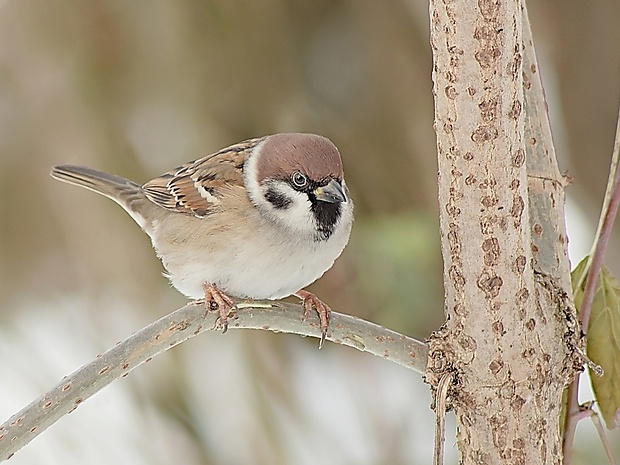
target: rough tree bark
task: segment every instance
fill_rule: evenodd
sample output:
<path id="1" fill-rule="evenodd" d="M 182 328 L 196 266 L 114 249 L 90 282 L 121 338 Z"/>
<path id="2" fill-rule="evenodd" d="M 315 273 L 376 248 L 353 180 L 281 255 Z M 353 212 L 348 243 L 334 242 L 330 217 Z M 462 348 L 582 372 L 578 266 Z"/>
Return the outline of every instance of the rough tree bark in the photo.
<path id="1" fill-rule="evenodd" d="M 529 25 L 520 0 L 430 0 L 431 40 L 434 58 L 433 74 L 439 170 L 439 198 L 447 323 L 430 338 L 429 368 L 426 378 L 433 387 L 446 372 L 454 378 L 449 397 L 457 417 L 457 443 L 461 464 L 533 464 L 562 463 L 559 424 L 562 391 L 578 366 L 577 355 L 581 343 L 570 292 L 570 279 L 563 219 L 564 181 L 557 168 L 542 99 L 532 102 L 530 93 L 540 89 L 531 40 L 523 37 L 523 25 L 529 33 Z"/>

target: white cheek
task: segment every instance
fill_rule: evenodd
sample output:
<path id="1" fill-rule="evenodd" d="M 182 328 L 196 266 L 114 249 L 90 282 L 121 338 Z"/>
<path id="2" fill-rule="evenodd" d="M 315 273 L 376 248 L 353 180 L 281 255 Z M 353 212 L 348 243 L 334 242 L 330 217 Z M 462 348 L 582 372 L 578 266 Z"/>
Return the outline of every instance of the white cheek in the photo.
<path id="1" fill-rule="evenodd" d="M 289 185 L 283 182 L 279 182 L 273 183 L 269 186 L 265 185 L 261 186 L 256 180 L 257 176 L 257 162 L 261 154 L 261 149 L 264 143 L 260 143 L 253 151 L 244 165 L 244 182 L 250 199 L 253 204 L 274 222 L 298 234 L 311 235 L 313 238 L 316 233 L 316 226 L 314 216 L 311 210 L 311 205 L 307 195 L 296 191 Z M 265 193 L 269 187 L 282 194 L 293 202 L 285 209 L 278 209 L 265 199 Z"/>
<path id="2" fill-rule="evenodd" d="M 292 203 L 286 208 L 276 208 L 269 202 L 263 200 L 264 206 L 269 213 L 273 220 L 287 228 L 298 233 L 306 233 L 313 236 L 316 234 L 316 227 L 314 215 L 312 214 L 310 202 L 307 195 L 294 190 L 288 185 L 284 183 L 279 183 L 270 185 L 272 190 L 276 191 L 292 201 Z M 267 189 L 266 185 L 263 189 L 263 199 Z"/>

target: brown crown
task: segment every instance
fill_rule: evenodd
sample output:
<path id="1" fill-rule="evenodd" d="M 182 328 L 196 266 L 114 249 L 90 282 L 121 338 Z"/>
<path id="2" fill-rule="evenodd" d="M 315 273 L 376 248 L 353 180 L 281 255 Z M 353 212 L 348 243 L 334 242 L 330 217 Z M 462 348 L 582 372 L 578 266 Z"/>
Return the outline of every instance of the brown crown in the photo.
<path id="1" fill-rule="evenodd" d="M 289 177 L 296 171 L 300 171 L 314 181 L 321 181 L 327 179 L 333 179 L 342 180 L 343 176 L 342 162 L 338 149 L 329 139 L 315 134 L 293 133 L 285 133 L 268 136 L 260 146 L 259 158 L 256 165 L 259 183 L 266 178 L 277 179 L 285 179 Z"/>

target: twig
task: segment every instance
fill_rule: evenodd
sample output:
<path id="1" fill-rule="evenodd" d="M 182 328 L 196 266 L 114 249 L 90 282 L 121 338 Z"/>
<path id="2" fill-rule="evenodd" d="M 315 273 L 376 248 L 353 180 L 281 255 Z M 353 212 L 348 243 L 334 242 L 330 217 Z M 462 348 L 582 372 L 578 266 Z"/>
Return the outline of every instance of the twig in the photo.
<path id="1" fill-rule="evenodd" d="M 620 171 L 616 170 L 613 182 L 610 201 L 608 205 L 608 209 L 604 215 L 599 237 L 594 241 L 597 241 L 596 247 L 592 256 L 591 264 L 586 277 L 582 303 L 579 312 L 579 319 L 583 332 L 587 331 L 592 304 L 596 290 L 596 286 L 603 261 L 604 253 L 607 247 L 620 202 L 620 185 L 619 181 Z M 619 122 L 617 138 L 620 138 L 620 114 L 619 117 Z"/>
<path id="2" fill-rule="evenodd" d="M 567 404 L 565 416 L 565 422 L 563 434 L 563 449 L 564 465 L 570 465 L 572 461 L 572 456 L 574 437 L 578 421 L 582 418 L 576 417 L 579 413 L 578 394 L 578 386 L 580 375 L 578 372 L 574 379 L 569 386 L 567 392 Z"/>
<path id="3" fill-rule="evenodd" d="M 606 207 L 603 208 L 599 222 L 592 252 L 589 259 L 590 264 L 585 281 L 582 302 L 579 312 L 579 319 L 582 331 L 587 333 L 591 308 L 596 290 L 596 286 L 603 261 L 604 254 L 607 247 L 620 202 L 620 170 L 618 170 L 618 161 L 620 157 L 620 108 L 618 118 L 613 154 L 605 200 Z M 564 465 L 571 465 L 572 453 L 576 424 L 580 419 L 574 414 L 579 411 L 578 394 L 580 374 L 578 372 L 568 389 L 568 394 L 563 443 Z"/>
<path id="4" fill-rule="evenodd" d="M 613 191 L 610 187 L 617 184 L 619 175 L 618 168 L 620 153 L 620 139 L 619 135 L 620 131 L 620 113 L 619 115 L 617 125 L 614 147 L 611 164 L 608 177 L 607 188 L 605 194 L 597 228 L 592 246 L 585 266 L 574 287 L 575 289 L 579 289 L 584 283 L 592 264 L 601 236 L 602 229 L 609 210 L 609 204 L 611 200 Z"/>
<path id="5" fill-rule="evenodd" d="M 451 374 L 445 373 L 440 380 L 438 384 L 436 406 L 435 411 L 436 415 L 434 447 L 434 456 L 433 465 L 443 465 L 444 459 L 445 427 L 445 419 L 447 404 L 447 393 L 453 378 Z"/>
<path id="6" fill-rule="evenodd" d="M 591 401 L 585 403 L 579 407 L 579 410 L 572 415 L 575 417 L 575 426 L 580 421 L 586 418 L 590 418 L 592 421 L 601 441 L 604 450 L 608 460 L 609 465 L 616 465 L 616 462 L 614 458 L 602 423 L 599 414 L 592 408 L 595 402 Z"/>
<path id="7" fill-rule="evenodd" d="M 589 417 L 590 417 L 598 433 L 609 463 L 609 465 L 616 465 L 616 462 L 613 456 L 610 445 L 601 420 L 600 416 L 597 412 L 592 409 L 592 403 L 588 403 L 587 407 L 590 413 Z"/>
<path id="8" fill-rule="evenodd" d="M 202 332 L 216 329 L 216 315 L 205 314 L 204 305 L 191 303 L 165 316 L 134 334 L 62 380 L 51 390 L 25 407 L 0 426 L 0 461 L 7 459 L 63 416 L 73 411 L 88 398 L 116 379 L 123 377 L 138 366 L 159 354 Z M 333 312 L 327 340 L 373 354 L 421 373 L 425 373 L 427 360 L 427 344 L 358 318 Z M 316 315 L 309 316 L 307 321 L 302 321 L 303 310 L 300 305 L 277 302 L 243 302 L 237 304 L 234 314 L 229 317 L 229 329 L 258 329 L 316 337 L 320 337 L 319 323 Z"/>

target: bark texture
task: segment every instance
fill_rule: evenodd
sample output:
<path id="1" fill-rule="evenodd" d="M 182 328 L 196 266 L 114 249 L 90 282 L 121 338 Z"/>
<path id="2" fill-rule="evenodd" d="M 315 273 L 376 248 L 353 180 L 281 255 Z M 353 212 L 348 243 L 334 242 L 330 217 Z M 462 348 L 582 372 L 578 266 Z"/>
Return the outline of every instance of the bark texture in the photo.
<path id="1" fill-rule="evenodd" d="M 431 41 L 434 58 L 433 74 L 439 170 L 439 200 L 447 323 L 431 337 L 428 381 L 434 386 L 442 374 L 451 373 L 456 381 L 449 395 L 458 420 L 457 439 L 461 464 L 536 464 L 561 463 L 559 424 L 562 389 L 574 371 L 574 350 L 579 341 L 567 279 L 569 270 L 563 219 L 563 181 L 557 170 L 549 134 L 534 136 L 544 130 L 525 116 L 524 76 L 526 93 L 532 90 L 532 74 L 536 74 L 535 58 L 524 75 L 523 11 L 519 0 L 431 0 Z M 546 154 L 549 163 L 533 176 L 527 176 L 533 152 Z M 536 121 L 546 121 L 545 111 L 536 114 Z"/>

